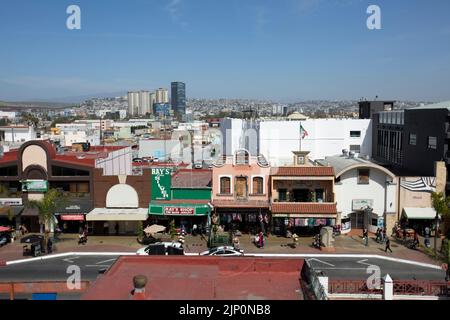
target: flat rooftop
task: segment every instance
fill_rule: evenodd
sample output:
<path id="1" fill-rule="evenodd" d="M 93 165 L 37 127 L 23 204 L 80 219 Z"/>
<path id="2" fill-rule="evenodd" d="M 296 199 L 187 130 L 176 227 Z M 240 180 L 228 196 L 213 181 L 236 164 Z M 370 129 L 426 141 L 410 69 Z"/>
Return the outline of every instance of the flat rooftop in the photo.
<path id="1" fill-rule="evenodd" d="M 300 286 L 300 273 L 304 263 L 304 259 L 241 257 L 211 257 L 189 256 L 121 256 L 111 267 L 108 271 L 97 279 L 83 296 L 81 300 L 127 300 L 132 299 L 133 277 L 137 275 L 145 275 L 148 280 L 146 287 L 145 299 L 150 300 L 289 300 L 303 300 L 303 296 Z"/>

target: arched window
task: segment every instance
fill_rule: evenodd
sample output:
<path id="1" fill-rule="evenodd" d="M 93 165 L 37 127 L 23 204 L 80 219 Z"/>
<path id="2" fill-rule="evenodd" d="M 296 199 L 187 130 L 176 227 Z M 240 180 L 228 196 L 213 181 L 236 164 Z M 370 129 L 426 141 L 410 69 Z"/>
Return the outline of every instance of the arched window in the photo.
<path id="1" fill-rule="evenodd" d="M 231 192 L 231 181 L 230 177 L 221 177 L 220 180 L 220 193 L 223 194 L 230 194 Z"/>
<path id="2" fill-rule="evenodd" d="M 253 180 L 253 188 L 252 193 L 255 194 L 263 194 L 263 183 L 264 179 L 261 177 L 254 177 Z"/>
<path id="3" fill-rule="evenodd" d="M 236 161 L 235 161 L 237 165 L 248 165 L 249 163 L 249 155 L 248 151 L 244 150 L 237 150 L 235 156 Z"/>

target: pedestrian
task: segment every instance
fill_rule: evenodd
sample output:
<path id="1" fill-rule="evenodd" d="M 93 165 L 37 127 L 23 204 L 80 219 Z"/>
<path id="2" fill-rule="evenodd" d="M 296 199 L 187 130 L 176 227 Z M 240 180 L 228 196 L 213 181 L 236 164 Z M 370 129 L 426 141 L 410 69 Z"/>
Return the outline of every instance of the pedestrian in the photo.
<path id="1" fill-rule="evenodd" d="M 116 222 L 115 227 L 115 235 L 118 236 L 119 234 L 119 226 L 118 222 Z"/>
<path id="2" fill-rule="evenodd" d="M 197 224 L 194 223 L 192 229 L 192 235 L 195 236 L 197 235 L 197 231 L 198 227 Z"/>
<path id="3" fill-rule="evenodd" d="M 47 253 L 52 253 L 52 241 L 50 237 L 47 242 Z"/>
<path id="4" fill-rule="evenodd" d="M 385 242 L 387 238 L 387 233 L 385 228 L 383 228 L 382 231 L 382 242 Z"/>
<path id="5" fill-rule="evenodd" d="M 381 228 L 377 228 L 376 235 L 376 242 L 380 242 L 378 241 L 382 240 L 381 235 Z"/>
<path id="6" fill-rule="evenodd" d="M 238 237 L 236 235 L 233 240 L 233 244 L 235 249 L 240 250 L 240 242 Z"/>
<path id="7" fill-rule="evenodd" d="M 109 225 L 107 221 L 105 221 L 103 225 L 103 231 L 104 235 L 107 235 L 109 232 Z"/>
<path id="8" fill-rule="evenodd" d="M 407 238 L 407 234 L 406 227 L 403 229 L 403 243 L 406 243 Z"/>
<path id="9" fill-rule="evenodd" d="M 386 253 L 388 249 L 392 254 L 392 251 L 390 247 L 390 241 L 388 237 L 386 238 L 385 247 L 385 251 Z"/>
<path id="10" fill-rule="evenodd" d="M 64 221 L 63 228 L 63 232 L 66 233 L 67 233 L 68 226 L 66 221 L 65 223 Z"/>
<path id="11" fill-rule="evenodd" d="M 262 230 L 259 234 L 259 247 L 262 248 L 264 247 L 264 236 Z"/>
<path id="12" fill-rule="evenodd" d="M 365 243 L 365 246 L 368 246 L 368 233 L 367 229 L 364 228 L 363 231 L 363 239 Z"/>

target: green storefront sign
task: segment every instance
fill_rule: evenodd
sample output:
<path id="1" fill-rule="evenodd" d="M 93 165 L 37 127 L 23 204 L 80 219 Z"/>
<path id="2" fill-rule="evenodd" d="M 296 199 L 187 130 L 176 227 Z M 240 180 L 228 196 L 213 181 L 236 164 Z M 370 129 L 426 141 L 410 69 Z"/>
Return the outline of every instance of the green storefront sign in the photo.
<path id="1" fill-rule="evenodd" d="M 184 204 L 171 205 L 157 204 L 150 204 L 149 209 L 149 215 L 172 216 L 206 216 L 210 214 L 211 210 L 210 206 L 206 204 L 191 204 L 188 203 Z"/>
<path id="2" fill-rule="evenodd" d="M 47 192 L 48 190 L 48 181 L 44 180 L 25 180 L 20 182 L 22 182 L 22 191 L 27 192 Z"/>
<path id="3" fill-rule="evenodd" d="M 172 170 L 168 168 L 152 168 L 151 195 L 151 200 L 171 200 L 171 182 Z"/>

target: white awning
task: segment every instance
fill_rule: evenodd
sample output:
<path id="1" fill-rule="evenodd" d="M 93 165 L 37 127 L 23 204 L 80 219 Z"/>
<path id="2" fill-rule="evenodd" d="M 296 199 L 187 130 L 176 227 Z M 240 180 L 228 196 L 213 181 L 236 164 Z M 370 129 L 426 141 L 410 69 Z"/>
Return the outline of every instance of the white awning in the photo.
<path id="1" fill-rule="evenodd" d="M 86 216 L 86 221 L 145 221 L 148 217 L 148 208 L 96 208 L 89 212 Z"/>
<path id="2" fill-rule="evenodd" d="M 403 208 L 403 214 L 409 219 L 435 219 L 436 215 L 436 211 L 432 208 L 425 208 L 409 207 L 407 208 Z"/>

